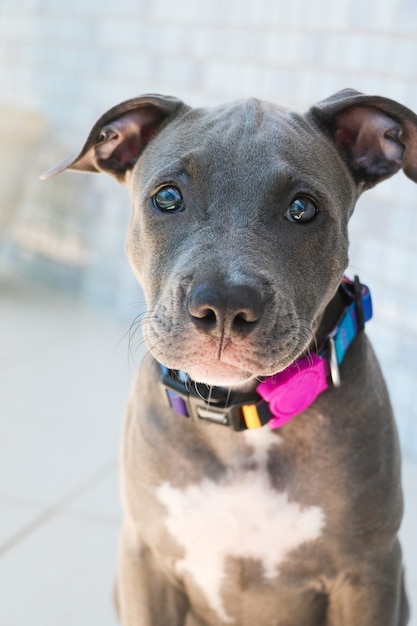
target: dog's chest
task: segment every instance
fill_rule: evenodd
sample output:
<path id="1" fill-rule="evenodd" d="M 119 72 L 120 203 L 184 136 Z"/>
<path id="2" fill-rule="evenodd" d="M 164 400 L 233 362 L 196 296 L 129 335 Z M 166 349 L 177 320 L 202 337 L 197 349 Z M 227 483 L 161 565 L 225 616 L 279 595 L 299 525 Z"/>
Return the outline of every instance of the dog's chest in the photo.
<path id="1" fill-rule="evenodd" d="M 277 439 L 264 432 L 247 432 L 247 437 L 254 449 L 253 464 L 240 472 L 234 472 L 220 483 L 204 478 L 199 482 L 194 482 L 183 488 L 175 488 L 166 481 L 157 489 L 157 497 L 166 509 L 165 526 L 169 534 L 182 549 L 182 557 L 175 562 L 176 572 L 186 580 L 192 580 L 204 596 L 210 608 L 224 622 L 231 621 L 222 599 L 223 585 L 232 586 L 235 582 L 236 564 L 254 563 L 253 575 L 258 580 L 251 581 L 250 567 L 245 569 L 249 573 L 245 585 L 259 584 L 259 577 L 267 584 L 271 585 L 279 577 L 281 564 L 288 558 L 293 550 L 320 537 L 325 523 L 324 514 L 320 507 L 306 507 L 290 499 L 286 490 L 278 491 L 272 486 L 266 467 L 269 447 L 277 444 Z"/>

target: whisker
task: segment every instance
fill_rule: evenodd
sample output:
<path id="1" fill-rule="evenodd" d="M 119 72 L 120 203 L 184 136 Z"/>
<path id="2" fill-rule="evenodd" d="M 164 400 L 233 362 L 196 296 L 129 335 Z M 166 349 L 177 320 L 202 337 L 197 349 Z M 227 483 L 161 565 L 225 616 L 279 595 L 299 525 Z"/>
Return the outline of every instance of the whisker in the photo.
<path id="1" fill-rule="evenodd" d="M 201 393 L 196 382 L 193 385 L 194 390 L 198 396 L 200 398 L 205 401 L 207 401 L 205 396 Z M 212 387 L 207 385 L 204 385 L 207 389 L 210 395 Z"/>
<path id="2" fill-rule="evenodd" d="M 186 379 L 184 385 L 185 383 L 185 387 L 187 391 L 188 392 L 190 392 L 191 391 L 190 380 L 189 376 L 187 375 Z"/>
<path id="3" fill-rule="evenodd" d="M 230 386 L 227 391 L 227 394 L 225 403 L 225 407 L 229 407 L 228 406 L 232 392 L 232 390 Z"/>

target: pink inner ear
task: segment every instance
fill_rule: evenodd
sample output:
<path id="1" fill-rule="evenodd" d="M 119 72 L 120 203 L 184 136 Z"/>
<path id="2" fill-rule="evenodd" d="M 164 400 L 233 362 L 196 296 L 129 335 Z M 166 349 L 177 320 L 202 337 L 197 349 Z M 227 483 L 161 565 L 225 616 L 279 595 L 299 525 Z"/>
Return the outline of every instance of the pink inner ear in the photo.
<path id="1" fill-rule="evenodd" d="M 356 135 L 351 131 L 346 128 L 339 128 L 335 131 L 334 138 L 337 145 L 342 148 L 346 148 L 352 144 Z"/>
<path id="2" fill-rule="evenodd" d="M 111 162 L 113 168 L 117 162 L 117 169 L 122 172 L 134 164 L 151 136 L 156 124 L 160 121 L 159 117 L 155 110 L 152 111 L 146 108 L 136 111 L 130 112 L 121 116 L 109 125 L 109 137 L 103 143 L 99 143 L 95 148 L 95 153 L 97 161 L 102 169 L 106 169 L 107 161 Z"/>
<path id="3" fill-rule="evenodd" d="M 122 115 L 105 127 L 108 137 L 103 141 L 94 146 L 94 155 L 98 168 L 112 174 L 122 180 L 126 171 L 133 167 L 154 132 L 163 118 L 160 112 L 154 107 L 144 107 L 135 111 L 131 111 Z"/>
<path id="4" fill-rule="evenodd" d="M 372 178 L 374 182 L 392 175 L 402 167 L 403 163 L 404 146 L 400 143 L 401 127 L 399 123 L 376 108 L 367 106 L 354 107 L 343 112 L 335 118 L 335 127 L 334 138 L 336 145 L 346 152 L 353 168 L 365 177 Z"/>
<path id="5" fill-rule="evenodd" d="M 128 165 L 135 162 L 137 160 L 138 156 L 144 147 L 144 142 L 141 141 L 140 136 L 136 136 L 138 137 L 133 137 L 126 140 L 119 149 L 115 151 L 115 155 L 118 159 L 122 165 Z"/>
<path id="6" fill-rule="evenodd" d="M 111 159 L 114 164 L 115 160 L 119 165 L 120 171 L 135 163 L 138 157 L 146 144 L 141 139 L 140 133 L 130 136 L 124 137 L 118 133 L 114 133 L 112 137 L 103 144 L 98 145 L 95 150 L 97 162 L 103 169 L 106 169 L 106 162 Z"/>

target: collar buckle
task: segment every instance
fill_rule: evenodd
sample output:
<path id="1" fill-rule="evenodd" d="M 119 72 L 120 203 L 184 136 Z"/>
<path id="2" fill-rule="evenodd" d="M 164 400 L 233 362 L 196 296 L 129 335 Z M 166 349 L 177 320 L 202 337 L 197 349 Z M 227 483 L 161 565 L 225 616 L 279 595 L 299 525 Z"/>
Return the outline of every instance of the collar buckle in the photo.
<path id="1" fill-rule="evenodd" d="M 242 394 L 230 392 L 221 388 L 210 388 L 192 381 L 181 372 L 161 366 L 162 374 L 161 382 L 166 392 L 170 406 L 177 413 L 194 421 L 215 423 L 227 426 L 237 431 L 241 431 L 247 429 L 241 408 L 248 404 L 248 393 L 243 397 L 239 398 Z M 260 400 L 258 394 L 254 393 L 252 399 L 254 404 Z"/>

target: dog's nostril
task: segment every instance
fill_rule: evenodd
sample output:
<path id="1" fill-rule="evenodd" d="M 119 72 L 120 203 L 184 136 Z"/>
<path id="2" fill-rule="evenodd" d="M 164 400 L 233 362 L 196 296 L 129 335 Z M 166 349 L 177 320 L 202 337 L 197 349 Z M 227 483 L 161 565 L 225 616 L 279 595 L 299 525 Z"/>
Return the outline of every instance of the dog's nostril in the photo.
<path id="1" fill-rule="evenodd" d="M 227 333 L 234 332 L 239 333 L 250 332 L 263 313 L 262 295 L 253 287 L 242 285 L 235 285 L 203 283 L 194 288 L 189 294 L 187 304 L 189 313 L 193 322 L 200 328 L 205 331 L 217 329 Z"/>
<path id="2" fill-rule="evenodd" d="M 250 312 L 245 311 L 236 315 L 233 321 L 233 325 L 238 328 L 242 328 L 246 326 L 248 324 L 253 324 L 259 319 L 257 316 Z"/>
<path id="3" fill-rule="evenodd" d="M 189 311 L 192 317 L 198 320 L 200 320 L 209 325 L 215 325 L 217 320 L 216 312 L 212 309 L 208 307 L 204 306 L 204 307 L 195 308 L 191 311 L 190 309 Z"/>

